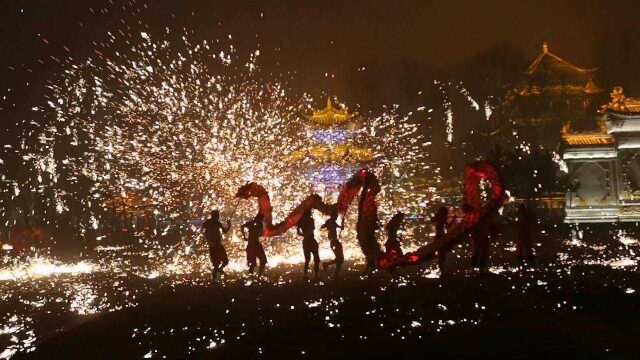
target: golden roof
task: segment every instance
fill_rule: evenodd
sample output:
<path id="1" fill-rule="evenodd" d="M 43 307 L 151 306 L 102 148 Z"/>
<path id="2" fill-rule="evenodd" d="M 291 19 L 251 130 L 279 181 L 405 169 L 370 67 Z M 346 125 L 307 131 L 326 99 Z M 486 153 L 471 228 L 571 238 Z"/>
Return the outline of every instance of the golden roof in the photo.
<path id="1" fill-rule="evenodd" d="M 372 150 L 348 144 L 335 146 L 321 145 L 302 150 L 295 151 L 285 157 L 285 160 L 292 163 L 303 161 L 308 159 L 314 162 L 327 163 L 338 163 L 342 164 L 355 163 L 364 163 L 374 160 L 374 154 Z"/>
<path id="2" fill-rule="evenodd" d="M 518 95 L 527 97 L 530 96 L 553 95 L 571 95 L 592 94 L 596 94 L 604 91 L 596 85 L 592 80 L 589 80 L 585 86 L 577 85 L 549 85 L 542 88 L 535 86 L 525 87 L 515 90 Z"/>
<path id="3" fill-rule="evenodd" d="M 349 113 L 346 109 L 342 109 L 334 107 L 332 103 L 330 98 L 328 98 L 326 108 L 318 111 L 314 111 L 312 116 L 309 118 L 315 123 L 326 126 L 331 126 L 343 124 L 353 118 L 355 115 Z"/>
<path id="4" fill-rule="evenodd" d="M 584 92 L 588 94 L 594 94 L 599 93 L 603 91 L 603 89 L 597 86 L 591 77 L 585 86 L 584 91 Z"/>
<path id="5" fill-rule="evenodd" d="M 544 69 L 568 73 L 589 74 L 594 72 L 598 69 L 596 68 L 587 69 L 578 67 L 552 53 L 549 49 L 548 44 L 544 41 L 542 48 L 542 52 L 533 62 L 529 67 L 526 72 L 529 76 L 535 73 L 539 70 L 544 70 Z"/>
<path id="6" fill-rule="evenodd" d="M 610 111 L 622 113 L 626 113 L 635 114 L 640 113 L 640 98 L 629 98 L 624 95 L 624 90 L 621 86 L 617 86 L 612 89 L 611 95 L 611 99 L 609 103 L 601 107 L 601 111 Z"/>
<path id="7" fill-rule="evenodd" d="M 593 74 L 598 68 L 585 69 L 579 67 L 561 58 L 550 51 L 547 43 L 545 42 L 542 47 L 542 52 L 531 64 L 525 72 L 529 79 L 529 84 L 523 89 L 516 91 L 520 96 L 550 95 L 554 96 L 561 95 L 586 95 L 596 94 L 604 91 L 596 85 L 593 79 Z"/>
<path id="8" fill-rule="evenodd" d="M 596 145 L 610 145 L 614 143 L 613 137 L 607 134 L 599 133 L 577 133 L 575 134 L 563 134 L 563 140 L 569 145 L 577 146 Z"/>

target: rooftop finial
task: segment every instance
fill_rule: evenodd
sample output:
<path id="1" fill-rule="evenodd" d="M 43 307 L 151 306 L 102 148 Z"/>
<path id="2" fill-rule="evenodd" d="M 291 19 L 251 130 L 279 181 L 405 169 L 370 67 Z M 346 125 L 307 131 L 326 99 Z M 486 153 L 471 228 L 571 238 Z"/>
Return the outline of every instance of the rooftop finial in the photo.
<path id="1" fill-rule="evenodd" d="M 330 96 L 327 99 L 327 103 L 326 108 L 317 111 L 313 111 L 313 115 L 310 117 L 313 121 L 322 125 L 334 125 L 343 123 L 349 120 L 355 116 L 349 113 L 345 107 L 341 106 L 334 107 L 333 102 Z"/>
<path id="2" fill-rule="evenodd" d="M 549 49 L 548 48 L 548 43 L 545 41 L 544 40 L 542 47 L 544 53 L 548 53 Z"/>

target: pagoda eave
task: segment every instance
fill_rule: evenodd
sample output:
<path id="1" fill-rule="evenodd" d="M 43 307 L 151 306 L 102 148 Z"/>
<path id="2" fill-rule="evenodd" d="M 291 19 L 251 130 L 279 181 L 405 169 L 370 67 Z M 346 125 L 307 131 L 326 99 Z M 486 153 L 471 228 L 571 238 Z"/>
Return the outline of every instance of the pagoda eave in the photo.
<path id="1" fill-rule="evenodd" d="M 615 141 L 611 135 L 600 133 L 582 133 L 578 134 L 567 134 L 563 135 L 564 142 L 571 146 L 606 146 L 613 145 Z"/>

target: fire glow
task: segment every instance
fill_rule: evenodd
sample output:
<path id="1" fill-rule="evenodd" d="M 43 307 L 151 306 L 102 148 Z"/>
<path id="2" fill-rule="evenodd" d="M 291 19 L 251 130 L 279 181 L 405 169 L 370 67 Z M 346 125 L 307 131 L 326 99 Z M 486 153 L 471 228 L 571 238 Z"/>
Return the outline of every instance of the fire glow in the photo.
<path id="1" fill-rule="evenodd" d="M 59 275 L 75 275 L 92 273 L 97 269 L 95 265 L 87 261 L 83 261 L 76 263 L 67 264 L 49 259 L 39 257 L 35 257 L 22 264 L 6 269 L 0 270 L 0 281 L 13 281 L 29 279 L 35 279 Z"/>

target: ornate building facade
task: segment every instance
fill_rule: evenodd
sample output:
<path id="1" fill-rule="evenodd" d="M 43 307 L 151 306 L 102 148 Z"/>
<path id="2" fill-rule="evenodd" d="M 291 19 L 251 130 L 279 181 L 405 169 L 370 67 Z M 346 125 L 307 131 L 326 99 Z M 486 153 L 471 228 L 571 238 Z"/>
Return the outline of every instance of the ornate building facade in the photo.
<path id="1" fill-rule="evenodd" d="M 602 107 L 598 128 L 593 131 L 575 131 L 568 125 L 563 129 L 562 136 L 566 147 L 563 156 L 567 164 L 571 180 L 570 188 L 566 196 L 565 221 L 573 223 L 594 222 L 640 221 L 640 99 L 626 98 L 621 87 L 615 87 L 611 94 L 611 101 Z"/>

